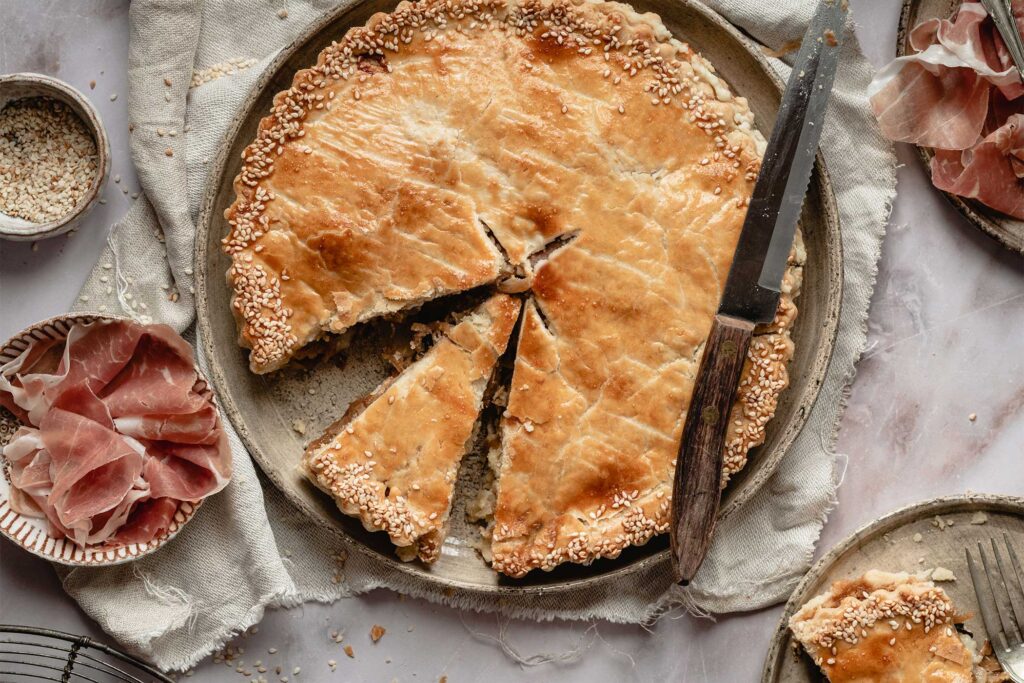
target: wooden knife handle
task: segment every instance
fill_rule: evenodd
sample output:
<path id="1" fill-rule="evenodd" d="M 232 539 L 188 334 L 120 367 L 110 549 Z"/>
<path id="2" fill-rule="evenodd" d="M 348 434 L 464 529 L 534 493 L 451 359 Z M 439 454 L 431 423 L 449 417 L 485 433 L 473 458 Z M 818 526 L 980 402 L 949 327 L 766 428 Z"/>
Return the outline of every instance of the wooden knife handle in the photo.
<path id="1" fill-rule="evenodd" d="M 714 318 L 700 364 L 686 418 L 675 474 L 672 503 L 671 551 L 677 581 L 685 586 L 691 581 L 706 555 L 714 529 L 721 495 L 721 477 L 728 420 L 755 325 L 745 320 L 719 314 Z"/>

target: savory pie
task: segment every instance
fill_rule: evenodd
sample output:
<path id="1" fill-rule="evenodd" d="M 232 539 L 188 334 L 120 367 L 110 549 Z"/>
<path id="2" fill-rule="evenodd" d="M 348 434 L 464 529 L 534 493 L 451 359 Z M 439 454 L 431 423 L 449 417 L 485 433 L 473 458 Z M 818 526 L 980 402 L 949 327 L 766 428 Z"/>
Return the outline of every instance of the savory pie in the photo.
<path id="1" fill-rule="evenodd" d="M 871 570 L 858 579 L 837 582 L 825 593 L 805 604 L 791 619 L 789 625 L 796 638 L 832 683 L 966 683 L 991 680 L 977 664 L 981 662 L 972 639 L 957 630 L 956 623 L 962 620 L 948 595 L 931 581 L 915 575 Z"/>
<path id="2" fill-rule="evenodd" d="M 224 247 L 233 260 L 228 275 L 241 338 L 256 374 L 276 370 L 318 341 L 376 317 L 401 315 L 433 299 L 484 286 L 516 294 L 526 301 L 494 466 L 496 486 L 487 518 L 494 568 L 513 577 L 560 564 L 613 556 L 666 530 L 675 457 L 694 377 L 735 247 L 765 145 L 744 98 L 735 96 L 703 57 L 673 37 L 655 14 L 639 14 L 623 3 L 580 0 L 422 0 L 374 17 L 322 51 L 315 67 L 298 72 L 290 89 L 278 94 L 253 143 L 245 151 Z M 788 379 L 786 365 L 794 350 L 790 338 L 804 255 L 798 238 L 775 323 L 757 331 L 731 417 L 723 485 L 759 443 Z M 413 465 L 408 476 L 433 476 Z"/>
<path id="3" fill-rule="evenodd" d="M 437 558 L 447 525 L 459 463 L 472 445 L 484 396 L 496 363 L 506 346 L 519 314 L 520 300 L 499 293 L 445 332 L 425 355 L 365 400 L 357 404 L 320 439 L 308 447 L 302 461 L 309 479 L 332 496 L 343 513 L 358 516 L 367 530 L 387 532 L 403 558 L 417 557 L 429 563 Z"/>

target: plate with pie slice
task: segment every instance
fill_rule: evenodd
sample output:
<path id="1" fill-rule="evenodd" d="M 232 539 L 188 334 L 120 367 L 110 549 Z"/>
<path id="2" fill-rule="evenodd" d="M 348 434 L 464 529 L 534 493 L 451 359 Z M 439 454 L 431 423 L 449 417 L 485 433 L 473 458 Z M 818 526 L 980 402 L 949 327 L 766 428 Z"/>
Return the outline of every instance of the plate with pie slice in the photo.
<path id="1" fill-rule="evenodd" d="M 1008 248 L 1024 254 L 1024 221 L 992 208 L 976 199 L 966 198 L 950 192 L 943 192 L 950 203 L 976 227 Z M 936 19 L 955 19 L 963 0 L 904 0 L 897 37 L 897 56 L 902 57 L 917 52 L 911 44 L 911 34 L 914 28 L 923 22 Z M 933 173 L 932 166 L 936 151 L 929 147 L 917 146 L 917 151 L 929 174 Z M 1012 103 L 1007 103 L 997 106 L 993 105 L 993 110 L 1004 109 L 1008 112 L 1021 111 L 1024 104 L 1019 99 Z M 991 118 L 1005 121 L 1006 113 L 999 115 L 993 113 Z M 994 175 L 981 182 L 994 183 Z M 977 152 L 979 159 L 984 156 L 981 152 Z M 990 97 L 986 90 L 984 97 Z M 987 126 L 985 134 L 990 133 Z"/>
<path id="2" fill-rule="evenodd" d="M 762 679 L 764 683 L 790 683 L 820 681 L 906 680 L 911 681 L 942 680 L 987 683 L 1004 680 L 991 654 L 966 561 L 965 548 L 977 552 L 978 545 L 1006 539 L 1014 549 L 1024 549 L 1024 498 L 994 495 L 972 494 L 930 500 L 903 508 L 858 530 L 820 559 L 799 584 L 787 604 L 770 649 Z"/>
<path id="3" fill-rule="evenodd" d="M 781 86 L 758 47 L 698 2 L 613 2 L 423 0 L 415 3 L 347 2 L 308 30 L 269 67 L 222 149 L 204 207 L 197 244 L 197 307 L 202 340 L 224 408 L 266 475 L 309 517 L 352 540 L 355 548 L 419 581 L 476 593 L 586 591 L 619 572 L 649 571 L 652 582 L 667 581 L 668 496 L 688 396 L 780 98 Z M 775 321 L 757 331 L 732 414 L 725 458 L 723 516 L 731 513 L 766 481 L 807 418 L 831 355 L 840 306 L 842 258 L 834 198 L 819 158 Z"/>

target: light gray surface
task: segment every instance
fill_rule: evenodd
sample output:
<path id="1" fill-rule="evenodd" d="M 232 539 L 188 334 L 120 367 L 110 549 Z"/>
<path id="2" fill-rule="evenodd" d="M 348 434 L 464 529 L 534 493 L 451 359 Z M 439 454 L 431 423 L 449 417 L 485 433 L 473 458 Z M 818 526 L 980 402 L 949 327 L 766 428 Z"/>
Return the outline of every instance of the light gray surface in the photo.
<path id="1" fill-rule="evenodd" d="M 1020 453 L 1024 438 L 1024 357 L 1020 352 L 1020 332 L 1024 327 L 1024 262 L 974 229 L 930 189 L 914 151 L 901 148 L 900 188 L 871 313 L 869 345 L 840 432 L 839 452 L 848 454 L 851 463 L 819 548 L 819 554 L 860 525 L 902 505 L 924 498 L 967 490 L 1019 494 L 1024 490 Z M 781 607 L 710 622 L 672 614 L 648 632 L 639 627 L 577 624 L 508 623 L 506 640 L 526 657 L 541 652 L 566 653 L 581 641 L 592 644 L 577 662 L 521 669 L 487 638 L 499 634 L 497 618 L 464 613 L 380 592 L 328 606 L 312 605 L 269 613 L 258 634 L 244 639 L 246 667 L 259 658 L 295 681 L 435 681 L 444 674 L 449 681 L 576 680 L 756 681 Z M 111 225 L 131 204 L 121 187 L 138 190 L 127 149 L 125 62 L 127 38 L 127 1 L 0 0 L 0 73 L 33 69 L 62 77 L 91 96 L 110 132 L 114 174 L 123 182 L 106 186 L 107 205 L 98 206 L 77 234 L 31 245 L 0 242 L 0 336 L 5 337 L 35 321 L 66 310 L 96 257 Z M 63 593 L 51 568 L 4 541 L 0 545 L 0 621 L 49 626 L 104 637 Z M 875 63 L 892 54 L 899 5 L 885 0 L 854 0 L 864 48 Z M 190 680 L 250 680 L 222 665 L 206 664 Z M 356 656 L 350 661 L 328 635 L 343 628 Z M 375 647 L 367 635 L 374 623 L 389 631 Z M 333 675 L 325 662 L 331 658 L 339 663 Z M 286 0 L 266 0 L 276 7 Z"/>

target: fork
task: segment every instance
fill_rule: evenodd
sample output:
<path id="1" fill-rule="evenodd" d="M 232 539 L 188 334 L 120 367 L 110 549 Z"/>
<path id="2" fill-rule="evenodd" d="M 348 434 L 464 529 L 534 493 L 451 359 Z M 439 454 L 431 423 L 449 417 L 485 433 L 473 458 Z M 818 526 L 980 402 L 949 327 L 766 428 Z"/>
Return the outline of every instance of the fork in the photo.
<path id="1" fill-rule="evenodd" d="M 1014 18 L 1009 0 L 981 0 L 983 6 L 992 18 L 994 23 L 1009 51 L 1014 63 L 1024 80 L 1024 44 Z"/>
<path id="2" fill-rule="evenodd" d="M 1004 532 L 1004 538 L 1006 561 L 995 538 L 990 539 L 992 560 L 988 555 L 983 543 L 978 543 L 979 564 L 972 555 L 970 548 L 965 549 L 967 562 L 982 618 L 997 660 L 1007 674 L 1017 683 L 1024 683 L 1024 639 L 1021 634 L 1024 629 L 1024 589 L 1021 578 L 1024 573 L 1016 553 L 1010 542 L 1009 535 Z"/>

